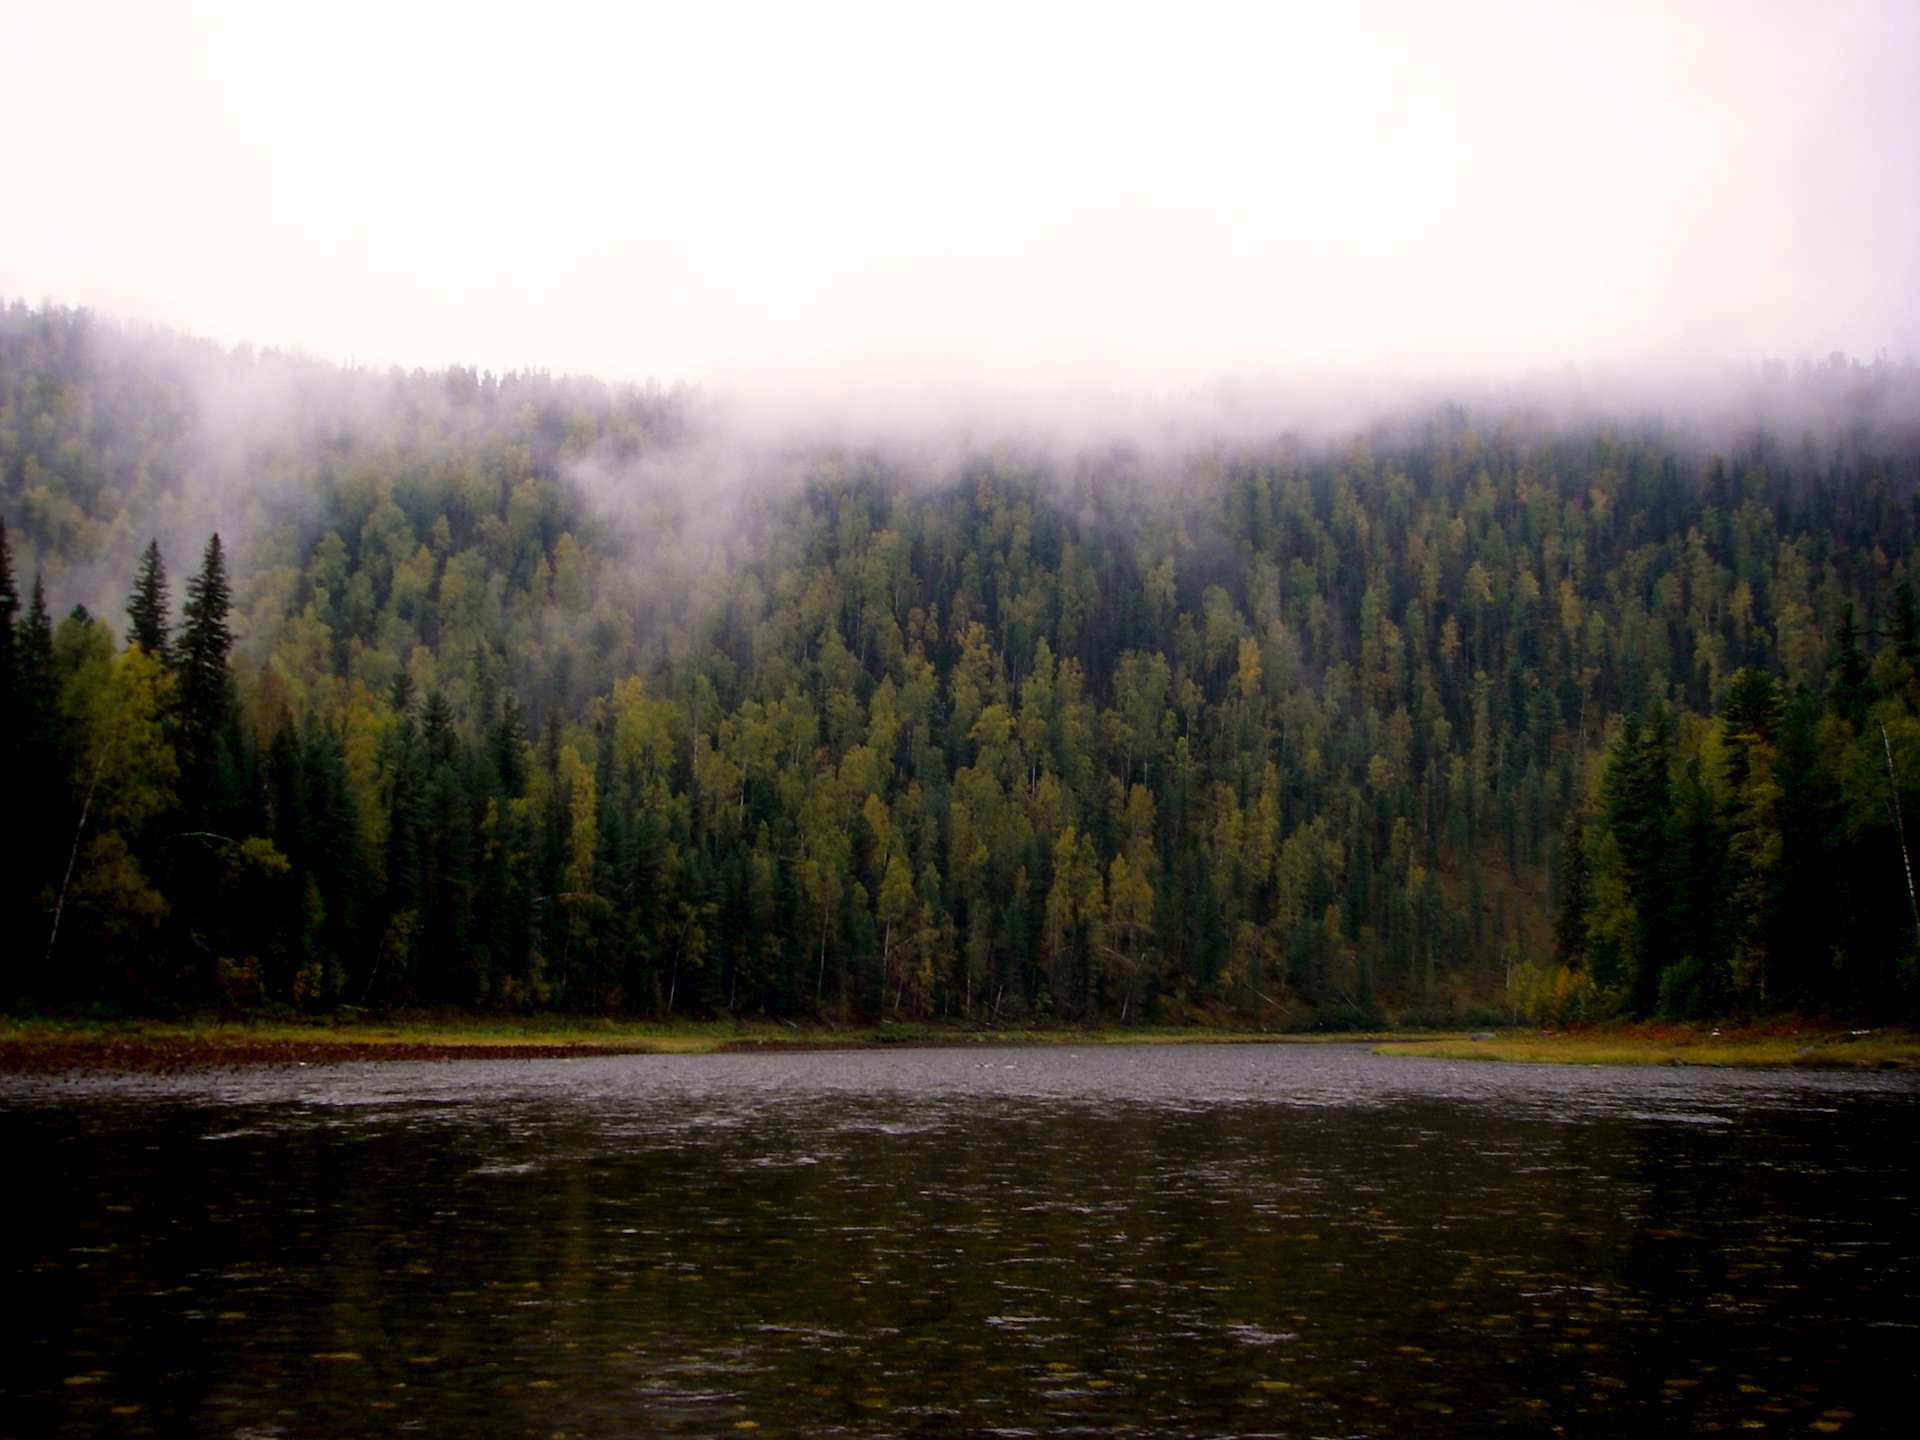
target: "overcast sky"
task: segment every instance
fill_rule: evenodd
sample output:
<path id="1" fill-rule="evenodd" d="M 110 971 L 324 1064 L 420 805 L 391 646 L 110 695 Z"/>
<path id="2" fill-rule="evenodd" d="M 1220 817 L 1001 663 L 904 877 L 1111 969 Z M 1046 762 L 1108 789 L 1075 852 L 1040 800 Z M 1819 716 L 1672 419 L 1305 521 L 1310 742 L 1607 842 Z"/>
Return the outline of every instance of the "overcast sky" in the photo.
<path id="1" fill-rule="evenodd" d="M 1920 3 L 1331 4 L 736 4 L 217 3 L 0 0 L 0 292 L 363 363 L 545 368 L 660 381 L 1164 385 L 1356 368 L 1415 374 L 1850 352 L 1914 358 L 1920 341 Z"/>

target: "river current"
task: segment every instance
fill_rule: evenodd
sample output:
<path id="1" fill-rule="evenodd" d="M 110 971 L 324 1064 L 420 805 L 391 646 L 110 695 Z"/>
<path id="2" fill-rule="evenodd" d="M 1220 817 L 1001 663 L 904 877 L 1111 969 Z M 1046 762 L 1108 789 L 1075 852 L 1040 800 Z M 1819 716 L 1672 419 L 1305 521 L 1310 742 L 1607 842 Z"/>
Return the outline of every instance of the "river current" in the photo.
<path id="1" fill-rule="evenodd" d="M 1360 1046 L 1010 1048 L 358 1065 L 151 1077 L 0 1078 L 0 1140 L 12 1218 L 0 1233 L 0 1281 L 24 1329 L 0 1365 L 0 1435 L 360 1436 L 1095 1434 L 1345 1436 L 1468 1435 L 1909 1434 L 1920 1323 L 1919 1082 L 1905 1075 L 1505 1066 L 1373 1057 Z"/>

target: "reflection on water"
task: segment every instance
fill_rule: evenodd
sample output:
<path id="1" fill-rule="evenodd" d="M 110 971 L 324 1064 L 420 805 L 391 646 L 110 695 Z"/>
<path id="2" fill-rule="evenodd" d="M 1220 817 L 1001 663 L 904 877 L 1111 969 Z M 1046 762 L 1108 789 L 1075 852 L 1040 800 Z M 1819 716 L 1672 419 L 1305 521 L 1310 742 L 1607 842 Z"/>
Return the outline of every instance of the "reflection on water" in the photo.
<path id="1" fill-rule="evenodd" d="M 0 1129 L 17 1216 L 0 1251 L 0 1282 L 30 1330 L 0 1368 L 0 1434 L 1023 1434 L 1294 1435 L 1906 1433 L 1904 1392 L 1920 1336 L 1920 1254 L 1912 1138 L 1920 1091 L 1909 1077 L 1514 1068 L 1376 1059 L 1353 1047 L 1257 1047 L 1132 1050 L 963 1050 L 369 1066 L 182 1078 L 0 1082 Z"/>

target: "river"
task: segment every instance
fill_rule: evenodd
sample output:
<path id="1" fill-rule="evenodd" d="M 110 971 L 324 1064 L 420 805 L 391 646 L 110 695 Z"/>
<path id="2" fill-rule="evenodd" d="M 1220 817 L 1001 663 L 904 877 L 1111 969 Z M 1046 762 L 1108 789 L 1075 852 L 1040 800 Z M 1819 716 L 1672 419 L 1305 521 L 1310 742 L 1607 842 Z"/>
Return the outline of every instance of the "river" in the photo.
<path id="1" fill-rule="evenodd" d="M 1906 1075 L 1530 1067 L 1379 1058 L 1354 1045 L 919 1050 L 398 1064 L 0 1081 L 0 1148 L 10 1200 L 0 1271 L 19 1334 L 0 1368 L 0 1435 L 362 1436 L 1085 1434 L 1352 1436 L 1467 1435 L 1910 1434 L 1920 1312 L 1915 1139 L 1920 1083 Z"/>

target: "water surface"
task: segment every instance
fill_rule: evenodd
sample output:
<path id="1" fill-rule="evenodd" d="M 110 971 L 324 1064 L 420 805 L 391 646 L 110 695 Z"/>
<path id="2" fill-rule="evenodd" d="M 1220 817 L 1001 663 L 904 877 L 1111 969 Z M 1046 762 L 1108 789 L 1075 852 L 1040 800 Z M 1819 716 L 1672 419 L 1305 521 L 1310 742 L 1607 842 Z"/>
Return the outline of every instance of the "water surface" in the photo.
<path id="1" fill-rule="evenodd" d="M 29 1331 L 0 1368 L 0 1434 L 214 1435 L 989 1434 L 1903 1434 L 1920 1327 L 1920 1255 L 1913 1142 L 1920 1088 L 1910 1076 L 1515 1067 L 1375 1058 L 1356 1046 L 957 1050 L 370 1065 L 185 1076 L 0 1081 L 0 1132 L 16 1214 L 0 1250 L 0 1281 Z"/>

